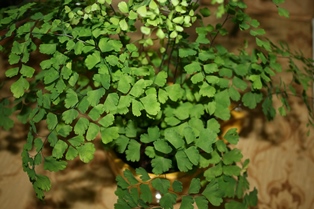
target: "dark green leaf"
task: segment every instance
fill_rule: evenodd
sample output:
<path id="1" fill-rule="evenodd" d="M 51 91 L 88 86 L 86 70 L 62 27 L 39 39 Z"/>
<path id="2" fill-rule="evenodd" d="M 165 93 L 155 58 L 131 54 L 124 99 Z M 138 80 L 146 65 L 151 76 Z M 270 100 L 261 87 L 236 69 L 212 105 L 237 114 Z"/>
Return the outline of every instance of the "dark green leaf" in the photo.
<path id="1" fill-rule="evenodd" d="M 169 154 L 172 150 L 171 146 L 163 139 L 161 139 L 156 141 L 152 144 L 154 144 L 154 148 L 158 151 L 165 154 Z"/>
<path id="2" fill-rule="evenodd" d="M 196 196 L 195 198 L 195 202 L 198 208 L 199 209 L 208 209 L 208 202 L 204 196 Z"/>
<path id="3" fill-rule="evenodd" d="M 191 181 L 188 192 L 188 194 L 198 194 L 201 188 L 201 182 L 199 178 L 193 178 Z"/>
<path id="4" fill-rule="evenodd" d="M 168 179 L 160 178 L 154 178 L 151 182 L 152 185 L 154 189 L 155 189 L 161 193 L 162 194 L 166 194 L 168 191 L 170 187 L 170 181 Z"/>
<path id="5" fill-rule="evenodd" d="M 242 158 L 243 156 L 240 150 L 235 148 L 233 149 L 232 150 L 228 152 L 223 155 L 223 162 L 225 165 L 229 165 L 235 162 L 239 162 Z"/>
<path id="6" fill-rule="evenodd" d="M 193 165 L 188 158 L 185 152 L 181 150 L 179 150 L 175 155 L 176 160 L 178 168 L 180 171 L 185 172 L 192 170 L 193 166 Z"/>
<path id="7" fill-rule="evenodd" d="M 194 201 L 192 196 L 183 196 L 182 199 L 181 206 L 180 204 L 180 209 L 194 209 L 194 206 L 193 205 Z"/>
<path id="8" fill-rule="evenodd" d="M 221 175 L 222 175 L 223 169 L 222 171 L 222 166 L 220 163 L 207 169 L 204 173 L 204 175 L 207 181 L 211 181 L 217 177 Z"/>
<path id="9" fill-rule="evenodd" d="M 144 201 L 150 203 L 152 202 L 153 197 L 152 192 L 149 186 L 150 185 L 144 184 L 140 184 L 140 198 Z"/>
<path id="10" fill-rule="evenodd" d="M 139 161 L 140 157 L 140 150 L 141 144 L 135 140 L 130 140 L 129 144 L 125 153 L 126 153 L 126 156 L 127 160 L 132 162 Z"/>
<path id="11" fill-rule="evenodd" d="M 217 182 L 212 181 L 206 186 L 205 190 L 202 193 L 212 205 L 216 206 L 220 206 L 223 201 L 222 196 L 223 198 L 223 194 L 222 191 L 219 190 L 219 184 L 218 186 Z"/>
<path id="12" fill-rule="evenodd" d="M 151 162 L 153 169 L 154 170 L 152 170 L 154 174 L 161 174 L 168 171 L 171 167 L 172 166 L 172 162 L 171 160 L 160 156 L 156 156 L 156 158 L 154 158 Z"/>
<path id="13" fill-rule="evenodd" d="M 181 136 L 175 131 L 171 129 L 166 129 L 164 135 L 166 140 L 172 144 L 176 149 L 182 148 L 184 145 L 185 144 L 183 139 L 182 136 Z"/>
<path id="14" fill-rule="evenodd" d="M 167 193 L 165 194 L 164 194 L 160 200 L 160 206 L 165 209 L 170 209 L 174 207 L 172 206 L 176 203 L 177 195 L 172 193 Z"/>
<path id="15" fill-rule="evenodd" d="M 133 173 L 128 169 L 124 170 L 123 174 L 126 179 L 130 184 L 130 185 L 134 185 L 138 184 L 138 180 L 135 179 L 137 178 L 135 178 Z"/>

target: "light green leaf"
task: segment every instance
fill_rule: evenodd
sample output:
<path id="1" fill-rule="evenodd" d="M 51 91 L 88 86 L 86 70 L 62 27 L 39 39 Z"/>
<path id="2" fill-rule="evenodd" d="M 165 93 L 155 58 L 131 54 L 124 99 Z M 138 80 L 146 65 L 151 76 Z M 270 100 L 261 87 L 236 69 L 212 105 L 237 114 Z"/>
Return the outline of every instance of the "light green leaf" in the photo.
<path id="1" fill-rule="evenodd" d="M 40 52 L 44 54 L 51 55 L 55 53 L 56 51 L 57 44 L 40 44 L 39 49 Z"/>
<path id="2" fill-rule="evenodd" d="M 74 130 L 75 134 L 79 135 L 83 135 L 86 131 L 89 126 L 89 120 L 83 117 L 80 117 L 74 127 Z"/>
<path id="3" fill-rule="evenodd" d="M 52 156 L 57 159 L 58 159 L 62 158 L 65 152 L 68 147 L 67 143 L 61 140 L 58 140 L 54 147 L 53 146 Z"/>
<path id="4" fill-rule="evenodd" d="M 196 146 L 203 150 L 207 153 L 211 153 L 213 150 L 212 144 L 216 141 L 217 137 L 217 134 L 212 131 L 208 129 L 203 129 L 200 133 L 200 135 L 198 139 L 196 139 Z"/>
<path id="5" fill-rule="evenodd" d="M 66 108 L 71 108 L 75 106 L 78 102 L 78 98 L 77 94 L 73 89 L 69 88 L 66 92 L 65 105 Z"/>
<path id="6" fill-rule="evenodd" d="M 101 138 L 103 143 L 106 144 L 107 144 L 115 139 L 117 139 L 119 136 L 119 128 L 117 127 L 110 127 L 108 128 L 101 128 L 100 133 L 101 131 Z"/>
<path id="7" fill-rule="evenodd" d="M 14 67 L 12 68 L 11 68 L 5 71 L 5 73 L 6 77 L 10 78 L 13 77 L 19 73 L 19 67 Z"/>
<path id="8" fill-rule="evenodd" d="M 20 73 L 26 77 L 31 78 L 33 75 L 35 71 L 35 69 L 29 66 L 27 66 L 23 64 L 22 65 L 20 72 Z"/>
<path id="9" fill-rule="evenodd" d="M 125 19 L 123 19 L 119 21 L 119 25 L 122 31 L 127 31 L 129 28 L 129 26 Z"/>
<path id="10" fill-rule="evenodd" d="M 62 118 L 66 125 L 67 124 L 71 124 L 73 121 L 74 120 L 78 117 L 79 114 L 77 110 L 75 109 L 71 109 L 64 111 L 62 114 Z"/>
<path id="11" fill-rule="evenodd" d="M 184 65 L 184 70 L 189 74 L 191 74 L 201 71 L 201 66 L 199 62 L 197 62 L 195 61 L 191 63 L 185 66 Z"/>
<path id="12" fill-rule="evenodd" d="M 208 74 L 212 74 L 219 71 L 218 65 L 215 63 L 210 63 L 212 64 L 208 64 L 204 65 L 204 71 Z"/>
<path id="13" fill-rule="evenodd" d="M 90 70 L 94 67 L 100 62 L 101 58 L 99 51 L 95 51 L 94 53 L 87 56 L 85 60 L 85 64 L 88 69 Z"/>
<path id="14" fill-rule="evenodd" d="M 90 105 L 94 107 L 99 104 L 100 99 L 105 95 L 106 90 L 104 88 L 100 88 L 95 90 L 89 91 L 87 93 L 87 99 Z"/>
<path id="15" fill-rule="evenodd" d="M 173 101 L 177 101 L 178 99 L 182 98 L 183 94 L 184 94 L 184 90 L 182 88 L 179 84 L 172 84 L 174 85 L 167 86 L 165 89 L 168 94 L 169 98 Z"/>
<path id="16" fill-rule="evenodd" d="M 160 71 L 156 76 L 154 81 L 154 85 L 155 84 L 160 87 L 164 86 L 166 84 L 167 80 L 167 76 L 168 76 L 166 72 L 164 71 Z"/>
<path id="17" fill-rule="evenodd" d="M 66 154 L 66 160 L 71 160 L 75 159 L 78 155 L 78 151 L 72 146 L 69 146 L 69 147 Z"/>
<path id="18" fill-rule="evenodd" d="M 229 165 L 236 162 L 240 162 L 240 160 L 241 160 L 243 156 L 240 150 L 235 148 L 231 150 L 232 151 L 227 152 L 224 154 L 222 159 L 224 164 L 227 165 Z"/>
<path id="19" fill-rule="evenodd" d="M 83 144 L 84 142 L 85 141 L 83 136 L 81 135 L 79 136 L 75 136 L 69 139 L 68 141 L 72 146 L 77 147 Z"/>
<path id="20" fill-rule="evenodd" d="M 17 81 L 12 84 L 10 88 L 12 93 L 15 98 L 19 98 L 23 96 L 25 91 L 29 89 L 29 83 L 25 78 L 21 77 L 17 80 Z"/>
<path id="21" fill-rule="evenodd" d="M 44 169 L 50 171 L 54 171 L 54 172 L 58 171 L 63 170 L 66 168 L 67 164 L 67 162 L 66 161 L 58 160 L 52 156 L 49 156 L 44 158 Z"/>
<path id="22" fill-rule="evenodd" d="M 150 94 L 140 99 L 140 101 L 141 101 L 146 112 L 151 115 L 157 115 L 160 110 L 160 104 L 157 100 L 157 95 L 155 94 Z"/>
<path id="23" fill-rule="evenodd" d="M 81 146 L 77 147 L 77 152 L 78 150 L 79 157 L 82 162 L 87 163 L 91 161 L 94 157 L 94 154 L 96 150 L 94 144 L 89 142 L 86 143 Z"/>
<path id="24" fill-rule="evenodd" d="M 98 121 L 99 124 L 106 128 L 107 127 L 108 127 L 113 124 L 114 120 L 114 115 L 112 114 L 108 114 L 102 118 Z"/>
<path id="25" fill-rule="evenodd" d="M 54 129 L 57 125 L 58 124 L 58 120 L 56 115 L 52 113 L 48 113 L 47 116 L 47 120 L 46 120 L 48 128 L 50 131 Z"/>
<path id="26" fill-rule="evenodd" d="M 235 165 L 231 165 L 227 166 L 223 166 L 223 173 L 228 176 L 239 176 L 241 172 L 241 168 Z"/>
<path id="27" fill-rule="evenodd" d="M 89 141 L 91 141 L 95 139 L 98 134 L 99 134 L 100 130 L 99 126 L 94 123 L 90 123 L 90 124 L 87 131 L 86 135 L 86 139 Z"/>
<path id="28" fill-rule="evenodd" d="M 279 15 L 284 17 L 289 18 L 289 11 L 281 7 L 278 7 L 278 13 Z"/>
<path id="29" fill-rule="evenodd" d="M 106 99 L 104 103 L 104 109 L 107 113 L 114 112 L 112 113 L 116 112 L 118 103 L 119 101 L 119 95 L 116 93 L 111 93 L 109 94 L 108 94 Z"/>
<path id="30" fill-rule="evenodd" d="M 125 94 L 128 93 L 131 87 L 130 82 L 128 76 L 124 75 L 125 76 L 121 76 L 118 82 L 118 87 L 117 89 L 121 92 Z"/>
<path id="31" fill-rule="evenodd" d="M 126 2 L 122 1 L 123 2 L 119 2 L 118 6 L 119 10 L 123 13 L 128 13 L 129 12 L 129 8 Z"/>
<path id="32" fill-rule="evenodd" d="M 237 129 L 235 128 L 231 128 L 231 130 L 230 128 L 224 136 L 223 136 L 230 144 L 234 144 L 234 145 L 238 143 L 239 137 L 238 132 L 237 134 Z"/>

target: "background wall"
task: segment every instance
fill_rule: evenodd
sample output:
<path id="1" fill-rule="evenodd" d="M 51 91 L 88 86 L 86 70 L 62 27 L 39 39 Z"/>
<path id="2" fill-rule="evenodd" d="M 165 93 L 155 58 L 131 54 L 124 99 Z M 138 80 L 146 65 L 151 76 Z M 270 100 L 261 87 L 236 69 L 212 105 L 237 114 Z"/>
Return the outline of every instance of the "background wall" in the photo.
<path id="1" fill-rule="evenodd" d="M 294 109 L 286 118 L 277 117 L 274 121 L 266 123 L 259 110 L 252 112 L 242 109 L 247 115 L 245 120 L 244 127 L 238 147 L 243 150 L 245 157 L 251 159 L 249 170 L 249 179 L 252 187 L 258 188 L 259 194 L 259 209 L 309 209 L 314 208 L 314 195 L 313 191 L 314 181 L 314 141 L 313 128 L 309 137 L 305 136 L 308 130 L 306 126 L 307 112 L 305 107 L 298 98 L 291 98 Z M 25 137 L 25 127 L 17 124 L 11 132 L 0 131 L 0 208 L 8 209 L 61 208 L 112 208 L 116 199 L 113 193 L 115 189 L 114 177 L 108 166 L 106 154 L 99 148 L 92 163 L 86 165 L 78 161 L 73 161 L 64 172 L 51 175 L 53 187 L 46 197 L 46 202 L 40 202 L 34 197 L 34 193 L 25 173 L 21 169 L 20 153 Z M 276 8 L 271 4 L 271 0 L 247 0 L 248 4 L 253 7 L 247 11 L 260 19 L 262 25 L 270 36 L 271 40 L 276 41 L 284 40 L 288 42 L 292 49 L 302 51 L 306 57 L 312 57 L 311 20 L 314 16 L 314 0 L 287 0 L 283 7 L 290 11 L 291 16 L 289 20 L 279 17 L 276 13 Z M 232 46 L 242 41 L 245 37 L 238 35 L 219 40 Z M 6 61 L 0 59 L 0 67 L 4 70 Z M 208 5 L 209 0 L 202 0 L 203 5 Z M 0 78 L 2 81 L 4 72 L 0 70 Z"/>

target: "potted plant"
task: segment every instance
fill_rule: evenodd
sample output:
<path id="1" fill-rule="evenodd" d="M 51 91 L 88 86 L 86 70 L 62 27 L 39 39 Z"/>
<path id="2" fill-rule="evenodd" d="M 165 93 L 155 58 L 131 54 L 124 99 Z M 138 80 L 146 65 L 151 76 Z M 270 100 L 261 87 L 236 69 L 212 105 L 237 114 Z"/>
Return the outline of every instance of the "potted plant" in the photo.
<path id="1" fill-rule="evenodd" d="M 273 119 L 277 110 L 273 107 L 272 98 L 275 94 L 283 102 L 277 111 L 284 116 L 289 108 L 288 95 L 301 96 L 311 112 L 306 92 L 312 81 L 313 61 L 289 50 L 285 44 L 276 45 L 265 37 L 265 31 L 259 27 L 259 22 L 245 13 L 246 4 L 241 1 L 213 1 L 213 8 L 200 7 L 198 1 L 188 0 L 135 0 L 123 1 L 101 0 L 55 0 L 29 3 L 0 11 L 0 19 L 2 51 L 7 54 L 10 68 L 4 71 L 13 97 L 1 98 L 0 125 L 5 129 L 10 129 L 13 125 L 12 115 L 30 127 L 22 154 L 23 168 L 32 183 L 38 198 L 42 199 L 51 186 L 49 178 L 36 170 L 36 166 L 42 165 L 47 171 L 59 171 L 65 169 L 68 162 L 78 157 L 86 163 L 93 159 L 96 141 L 100 138 L 105 148 L 129 164 L 133 171 L 126 169 L 122 175 L 117 176 L 117 208 L 172 208 L 180 198 L 182 208 L 193 208 L 194 203 L 200 208 L 220 206 L 227 208 L 248 208 L 257 204 L 257 190 L 248 191 L 247 170 L 248 160 L 242 161 L 241 151 L 229 145 L 235 145 L 239 139 L 238 132 L 231 121 L 238 121 L 238 110 L 241 105 L 253 110 L 259 103 L 268 119 Z M 217 37 L 226 35 L 230 32 L 225 28 L 226 21 L 231 21 L 242 31 L 250 33 L 256 45 L 253 51 L 248 50 L 248 43 L 243 44 L 238 52 L 231 52 L 228 48 L 217 43 Z M 291 66 L 287 70 L 294 78 L 289 82 L 275 82 L 274 77 L 283 71 L 277 57 L 285 57 Z M 191 177 L 187 186 L 178 179 L 171 180 L 167 178 L 167 172 L 178 172 L 182 175 Z M 279 6 L 284 0 L 272 0 L 279 10 L 279 15 L 288 16 L 288 12 Z M 37 134 L 43 126 L 49 132 L 44 136 Z M 296 66 L 295 60 L 303 62 L 305 69 Z M 214 21 L 208 25 L 205 20 L 213 17 Z M 161 195 L 154 201 L 154 192 Z M 51 153 L 42 152 L 50 147 Z"/>

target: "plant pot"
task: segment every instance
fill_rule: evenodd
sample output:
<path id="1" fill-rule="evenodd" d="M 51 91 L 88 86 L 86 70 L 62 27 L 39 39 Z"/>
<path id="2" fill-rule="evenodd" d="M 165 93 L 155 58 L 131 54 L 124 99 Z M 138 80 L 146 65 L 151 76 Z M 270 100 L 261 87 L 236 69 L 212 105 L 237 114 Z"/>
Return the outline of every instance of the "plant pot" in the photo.
<path id="1" fill-rule="evenodd" d="M 182 192 L 178 193 L 179 197 L 177 198 L 177 202 L 180 202 L 181 198 L 180 198 L 183 194 L 187 194 L 190 183 L 192 178 L 198 177 L 202 178 L 202 174 L 206 168 L 198 168 L 198 169 L 188 173 L 182 172 L 176 171 L 178 172 L 170 172 L 165 174 L 157 175 L 152 173 L 148 173 L 151 179 L 158 178 L 164 178 L 169 180 L 171 184 L 176 180 L 181 181 L 183 188 Z M 236 128 L 239 134 L 242 128 L 243 121 L 246 115 L 240 108 L 231 106 L 231 116 L 230 120 L 226 121 L 221 121 L 221 132 L 220 139 L 227 143 L 227 141 L 223 137 L 226 132 L 232 128 Z M 130 170 L 139 182 L 143 183 L 140 176 L 136 175 L 135 169 L 126 162 L 117 156 L 117 154 L 111 149 L 108 153 L 108 158 L 109 166 L 115 176 L 121 175 L 122 177 L 125 170 Z M 157 191 L 150 185 L 151 190 L 153 194 L 153 200 L 152 204 L 158 204 L 161 197 L 160 193 Z"/>

